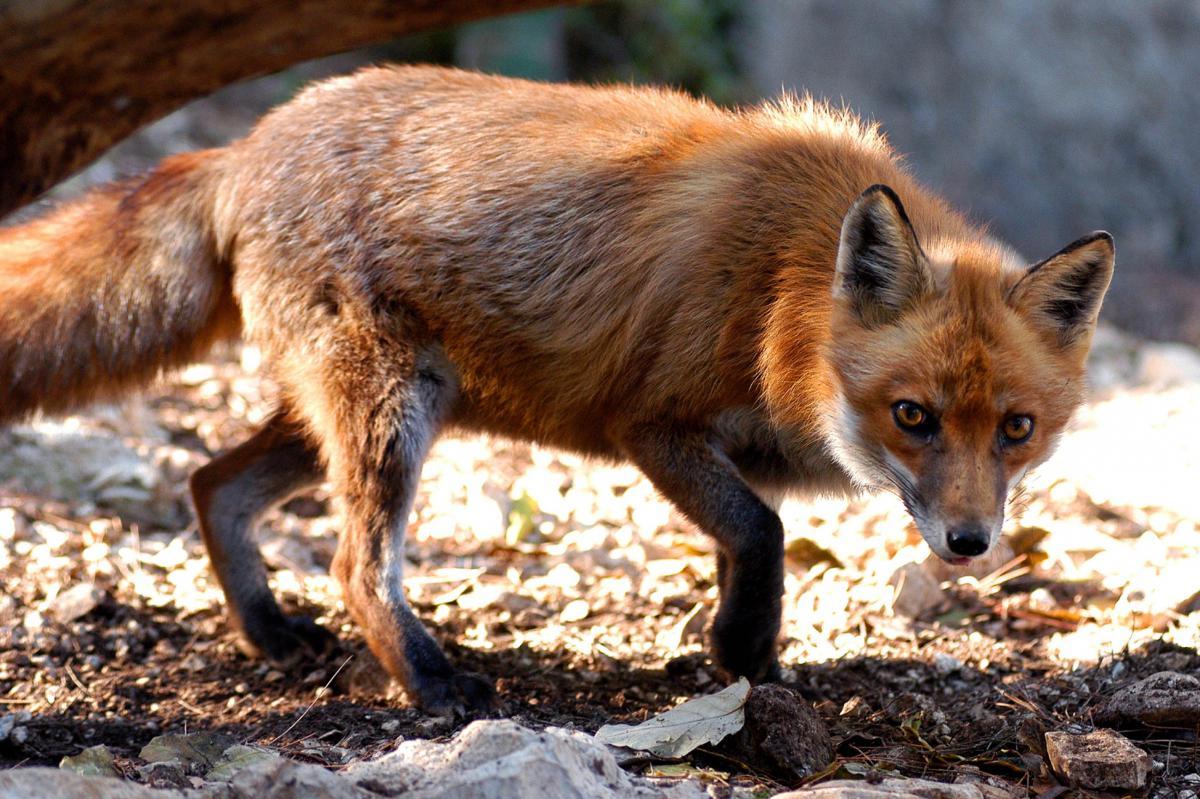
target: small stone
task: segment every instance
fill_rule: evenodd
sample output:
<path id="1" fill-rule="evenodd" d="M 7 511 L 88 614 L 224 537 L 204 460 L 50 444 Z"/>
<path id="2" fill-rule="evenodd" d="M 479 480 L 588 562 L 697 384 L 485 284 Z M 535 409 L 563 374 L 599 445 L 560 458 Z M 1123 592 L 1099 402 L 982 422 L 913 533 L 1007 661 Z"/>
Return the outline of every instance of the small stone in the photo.
<path id="1" fill-rule="evenodd" d="M 962 662 L 957 658 L 946 653 L 937 653 L 933 660 L 933 668 L 941 675 L 946 676 L 960 671 L 963 666 Z"/>
<path id="2" fill-rule="evenodd" d="M 12 714 L 7 714 L 0 717 L 0 742 L 8 738 L 16 723 L 16 717 Z"/>
<path id="3" fill-rule="evenodd" d="M 590 605 L 585 599 L 577 599 L 570 602 L 565 606 L 560 614 L 560 620 L 564 622 L 576 622 L 587 618 L 590 613 Z"/>
<path id="4" fill-rule="evenodd" d="M 119 775 L 113 764 L 114 755 L 105 745 L 97 745 L 85 749 L 77 755 L 64 757 L 60 762 L 59 768 L 83 775 L 115 777 Z"/>
<path id="5" fill-rule="evenodd" d="M 894 587 L 891 608 L 895 614 L 912 618 L 918 617 L 937 606 L 944 597 L 938 583 L 921 565 L 914 563 L 907 563 L 896 570 L 887 582 Z"/>
<path id="6" fill-rule="evenodd" d="M 1083 734 L 1073 734 L 1065 732 L 1048 732 L 1045 737 L 1046 749 L 1051 767 L 1056 774 L 1074 785 L 1085 788 L 1130 790 L 1144 788 L 1151 765 L 1151 758 L 1147 753 L 1132 744 L 1129 740 L 1112 730 L 1105 729 Z"/>
<path id="7" fill-rule="evenodd" d="M 1116 692 L 1096 714 L 1096 718 L 1100 723 L 1111 724 L 1134 721 L 1153 726 L 1192 726 L 1200 722 L 1200 679 L 1180 672 L 1163 671 L 1127 686 Z"/>
<path id="8" fill-rule="evenodd" d="M 99 605 L 103 597 L 103 592 L 90 582 L 75 585 L 59 593 L 52 602 L 49 609 L 60 622 L 70 622 L 81 618 L 89 613 Z"/>

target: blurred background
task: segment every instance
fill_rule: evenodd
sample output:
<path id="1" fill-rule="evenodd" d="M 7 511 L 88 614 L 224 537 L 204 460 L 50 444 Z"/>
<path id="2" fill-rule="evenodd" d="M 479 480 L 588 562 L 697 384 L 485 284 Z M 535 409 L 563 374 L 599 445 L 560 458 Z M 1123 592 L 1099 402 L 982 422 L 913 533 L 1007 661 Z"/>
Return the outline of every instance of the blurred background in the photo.
<path id="1" fill-rule="evenodd" d="M 379 61 L 432 61 L 545 80 L 664 82 L 727 104 L 748 104 L 788 89 L 844 103 L 880 123 L 919 177 L 1036 261 L 1091 229 L 1106 228 L 1117 236 L 1119 268 L 1105 313 L 1107 320 L 1146 337 L 1200 343 L 1200 5 L 1193 0 L 1090 0 L 1010 0 L 999 2 L 824 0 L 620 0 L 488 20 L 300 65 L 283 73 L 233 86 L 185 108 L 141 132 L 51 195 L 64 196 L 93 183 L 141 170 L 168 153 L 221 144 L 246 132 L 257 117 L 311 80 Z"/>

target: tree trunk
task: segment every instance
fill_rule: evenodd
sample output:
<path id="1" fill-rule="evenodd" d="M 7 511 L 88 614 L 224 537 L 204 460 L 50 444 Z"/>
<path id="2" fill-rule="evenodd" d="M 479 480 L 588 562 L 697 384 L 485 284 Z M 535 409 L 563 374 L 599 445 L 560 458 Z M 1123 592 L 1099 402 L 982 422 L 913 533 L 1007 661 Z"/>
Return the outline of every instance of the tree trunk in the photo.
<path id="1" fill-rule="evenodd" d="M 0 0 L 0 217 L 27 202 L 92 160 L 133 131 L 190 101 L 237 80 L 272 72 L 303 60 L 340 52 L 422 29 L 445 26 L 482 17 L 555 4 L 551 0 Z"/>

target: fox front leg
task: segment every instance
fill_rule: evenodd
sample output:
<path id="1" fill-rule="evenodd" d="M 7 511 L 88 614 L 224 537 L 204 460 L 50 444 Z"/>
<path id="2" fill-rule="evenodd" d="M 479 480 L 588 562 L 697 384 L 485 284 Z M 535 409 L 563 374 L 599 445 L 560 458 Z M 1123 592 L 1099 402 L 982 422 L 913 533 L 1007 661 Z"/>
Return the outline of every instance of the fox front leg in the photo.
<path id="1" fill-rule="evenodd" d="M 705 430 L 680 430 L 668 425 L 641 425 L 624 432 L 621 445 L 629 458 L 648 476 L 662 494 L 718 543 L 720 605 L 712 631 L 713 652 L 719 664 L 735 676 L 745 676 L 753 682 L 778 680 L 777 639 L 781 625 L 784 566 L 783 527 L 778 515 L 749 488 L 730 459 L 715 445 Z"/>

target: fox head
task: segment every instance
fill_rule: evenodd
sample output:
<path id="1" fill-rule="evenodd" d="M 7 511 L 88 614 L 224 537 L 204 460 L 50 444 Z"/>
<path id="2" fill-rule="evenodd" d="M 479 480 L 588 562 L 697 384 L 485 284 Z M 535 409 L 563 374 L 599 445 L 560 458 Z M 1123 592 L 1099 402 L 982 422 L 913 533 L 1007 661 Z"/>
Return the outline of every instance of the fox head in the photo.
<path id="1" fill-rule="evenodd" d="M 1114 240 L 1105 232 L 1091 233 L 1032 266 L 1019 261 L 1010 250 L 988 240 L 920 242 L 897 194 L 881 184 L 864 191 L 844 217 L 837 256 L 831 336 L 825 353 L 835 386 L 827 438 L 838 461 L 858 483 L 892 489 L 900 496 L 932 551 L 953 563 L 987 553 L 1000 534 L 1008 498 L 1028 470 L 1049 457 L 1073 411 L 1082 400 L 1086 356 L 1114 265 Z"/>

